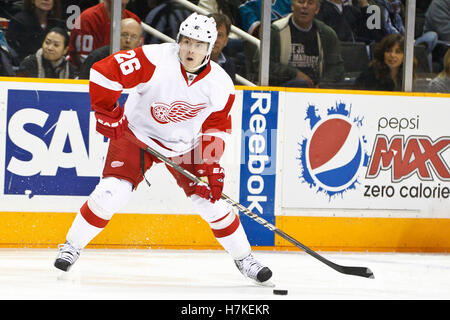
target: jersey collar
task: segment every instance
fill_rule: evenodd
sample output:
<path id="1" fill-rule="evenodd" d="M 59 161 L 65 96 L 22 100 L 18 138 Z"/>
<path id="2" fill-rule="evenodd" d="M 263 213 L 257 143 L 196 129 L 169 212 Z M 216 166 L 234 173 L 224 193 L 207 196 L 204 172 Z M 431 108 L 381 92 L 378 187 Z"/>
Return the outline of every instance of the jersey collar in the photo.
<path id="1" fill-rule="evenodd" d="M 193 80 L 189 80 L 188 74 L 187 73 L 180 61 L 180 66 L 181 72 L 185 80 L 188 87 L 192 86 L 195 83 L 202 79 L 210 72 L 211 68 L 210 62 L 208 62 L 208 63 L 204 69 L 197 75 L 195 77 Z"/>

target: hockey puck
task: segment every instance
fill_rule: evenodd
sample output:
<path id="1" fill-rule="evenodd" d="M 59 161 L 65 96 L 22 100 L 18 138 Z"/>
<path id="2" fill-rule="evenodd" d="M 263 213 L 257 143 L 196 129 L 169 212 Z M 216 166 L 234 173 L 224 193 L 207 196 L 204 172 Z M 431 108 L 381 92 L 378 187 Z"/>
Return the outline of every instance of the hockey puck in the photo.
<path id="1" fill-rule="evenodd" d="M 273 294 L 278 295 L 286 295 L 288 294 L 288 290 L 278 290 L 274 289 L 273 292 Z"/>

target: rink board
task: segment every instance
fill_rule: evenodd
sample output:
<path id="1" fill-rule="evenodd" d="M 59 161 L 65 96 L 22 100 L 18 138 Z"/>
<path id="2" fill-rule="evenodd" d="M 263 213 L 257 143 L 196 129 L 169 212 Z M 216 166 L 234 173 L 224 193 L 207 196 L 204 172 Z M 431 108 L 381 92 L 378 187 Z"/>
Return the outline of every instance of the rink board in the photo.
<path id="1" fill-rule="evenodd" d="M 237 97 L 232 110 L 233 132 L 222 162 L 227 176 L 224 192 L 301 242 L 315 249 L 358 251 L 402 251 L 447 252 L 450 247 L 450 176 L 450 132 L 448 128 L 450 95 L 392 93 L 272 88 L 237 87 Z M 99 180 L 108 141 L 95 132 L 95 120 L 89 106 L 88 81 L 35 80 L 19 78 L 1 78 L 0 83 L 0 149 L 0 184 L 0 246 L 51 247 L 62 242 L 75 214 Z M 116 214 L 102 233 L 91 242 L 91 246 L 122 247 L 219 248 L 207 224 L 192 209 L 191 204 L 162 165 L 157 165 L 146 175 L 152 185 L 141 184 L 128 204 Z M 252 245 L 259 248 L 296 249 L 290 244 L 241 214 L 241 218 Z M 121 101 L 127 100 L 125 91 Z"/>
<path id="2" fill-rule="evenodd" d="M 449 252 L 450 242 L 447 232 L 450 228 L 450 219 L 400 218 L 364 218 L 342 217 L 314 217 L 276 216 L 276 224 L 280 229 L 314 250 L 331 251 L 408 252 Z M 105 230 L 89 243 L 89 248 L 127 248 L 180 249 L 217 249 L 221 248 L 205 222 L 197 215 L 155 214 L 115 214 Z M 0 247 L 16 247 L 39 248 L 56 247 L 56 243 L 62 243 L 76 213 L 46 212 L 0 212 L 1 217 L 0 224 Z M 273 246 L 253 246 L 254 249 L 269 250 L 300 250 L 277 235 Z"/>

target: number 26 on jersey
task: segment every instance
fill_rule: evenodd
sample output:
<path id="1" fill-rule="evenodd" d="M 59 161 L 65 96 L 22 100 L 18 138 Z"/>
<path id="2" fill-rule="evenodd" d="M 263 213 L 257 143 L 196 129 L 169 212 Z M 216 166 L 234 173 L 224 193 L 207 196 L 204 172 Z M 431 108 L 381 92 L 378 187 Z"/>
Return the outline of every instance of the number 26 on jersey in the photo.
<path id="1" fill-rule="evenodd" d="M 119 53 L 115 55 L 114 56 L 114 57 L 118 63 L 123 74 L 123 75 L 127 75 L 131 73 L 136 70 L 138 70 L 142 67 L 137 57 L 136 56 L 135 58 L 136 54 L 133 50 L 131 50 L 124 53 Z"/>

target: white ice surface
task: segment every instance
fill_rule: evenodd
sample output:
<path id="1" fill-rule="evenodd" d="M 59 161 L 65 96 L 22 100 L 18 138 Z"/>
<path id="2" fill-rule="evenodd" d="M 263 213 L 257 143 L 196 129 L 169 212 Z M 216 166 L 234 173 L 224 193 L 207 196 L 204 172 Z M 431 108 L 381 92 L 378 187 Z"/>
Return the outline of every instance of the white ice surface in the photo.
<path id="1" fill-rule="evenodd" d="M 346 275 L 339 273 L 303 252 L 289 252 L 255 251 L 253 255 L 272 269 L 275 289 L 287 289 L 290 293 L 286 296 L 273 295 L 273 288 L 259 286 L 243 278 L 234 265 L 229 255 L 222 251 L 198 250 L 111 250 L 85 249 L 76 263 L 68 273 L 54 269 L 53 264 L 57 249 L 0 249 L 0 300 L 17 299 L 99 299 L 202 300 L 221 300 L 332 299 L 360 299 L 364 300 L 393 299 L 450 299 L 450 254 L 364 253 L 334 253 L 320 252 L 324 257 L 340 265 L 369 267 L 375 273 L 375 279 L 370 279 Z"/>

